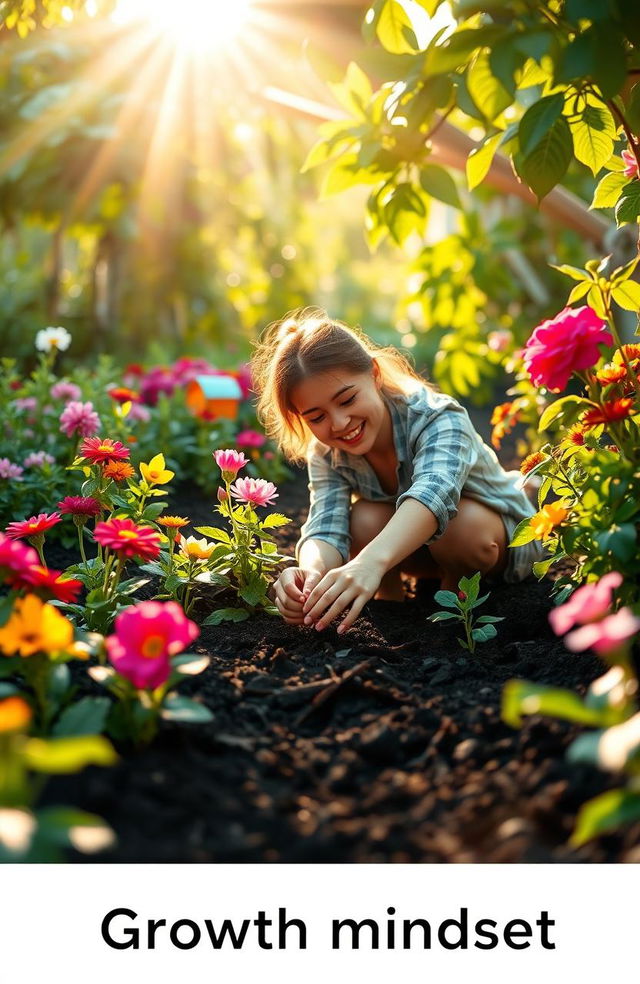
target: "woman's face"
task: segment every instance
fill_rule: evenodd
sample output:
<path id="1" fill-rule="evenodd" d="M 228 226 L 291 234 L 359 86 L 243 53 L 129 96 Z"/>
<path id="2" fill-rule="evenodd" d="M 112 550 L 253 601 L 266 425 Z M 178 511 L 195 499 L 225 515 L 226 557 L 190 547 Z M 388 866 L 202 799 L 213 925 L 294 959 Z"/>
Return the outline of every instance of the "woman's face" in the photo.
<path id="1" fill-rule="evenodd" d="M 330 370 L 307 378 L 294 387 L 291 394 L 293 405 L 298 415 L 304 420 L 314 436 L 322 443 L 354 454 L 365 455 L 373 450 L 383 451 L 387 442 L 392 442 L 390 417 L 380 392 L 379 373 L 376 366 L 372 372 L 357 373 L 347 369 Z"/>

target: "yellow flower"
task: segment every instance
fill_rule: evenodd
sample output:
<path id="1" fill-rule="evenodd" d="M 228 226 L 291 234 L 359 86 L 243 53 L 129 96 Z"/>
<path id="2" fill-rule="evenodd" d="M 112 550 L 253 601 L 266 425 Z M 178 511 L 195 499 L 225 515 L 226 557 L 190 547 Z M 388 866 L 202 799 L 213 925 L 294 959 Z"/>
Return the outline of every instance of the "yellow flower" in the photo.
<path id="1" fill-rule="evenodd" d="M 30 707 L 25 700 L 17 696 L 13 696 L 0 701 L 0 733 L 5 733 L 25 730 L 32 718 L 32 712 Z"/>
<path id="2" fill-rule="evenodd" d="M 180 550 L 187 558 L 204 560 L 209 558 L 215 547 L 215 543 L 208 540 L 204 537 L 200 539 L 191 536 L 183 539 L 180 545 Z"/>
<path id="3" fill-rule="evenodd" d="M 154 456 L 148 464 L 144 463 L 140 463 L 140 472 L 149 485 L 160 485 L 169 483 L 176 473 L 165 468 L 165 462 L 164 455 L 160 453 Z"/>
<path id="4" fill-rule="evenodd" d="M 533 516 L 530 522 L 530 527 L 534 533 L 535 539 L 542 539 L 549 535 L 555 527 L 561 524 L 569 514 L 569 510 L 561 500 L 559 502 L 548 504 L 542 507 L 542 509 Z"/>
<path id="5" fill-rule="evenodd" d="M 39 652 L 49 653 L 67 649 L 73 643 L 73 626 L 54 606 L 42 602 L 36 595 L 29 595 L 17 600 L 9 620 L 0 630 L 0 651 L 7 655 L 18 654 L 22 657 L 27 657 Z"/>

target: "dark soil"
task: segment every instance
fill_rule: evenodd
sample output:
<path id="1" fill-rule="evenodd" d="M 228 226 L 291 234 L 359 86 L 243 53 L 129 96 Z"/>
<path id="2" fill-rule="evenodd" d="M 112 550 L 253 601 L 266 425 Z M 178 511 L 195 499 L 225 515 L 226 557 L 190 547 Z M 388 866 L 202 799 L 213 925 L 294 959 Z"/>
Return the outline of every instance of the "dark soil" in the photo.
<path id="1" fill-rule="evenodd" d="M 574 851 L 567 844 L 580 804 L 615 784 L 615 779 L 589 767 L 566 764 L 565 751 L 577 728 L 534 716 L 517 732 L 501 722 L 500 705 L 504 682 L 515 677 L 582 691 L 604 669 L 596 658 L 568 653 L 548 628 L 550 582 L 520 584 L 495 586 L 483 611 L 506 618 L 498 627 L 498 637 L 470 656 L 457 645 L 454 629 L 428 622 L 434 585 L 420 582 L 405 604 L 371 602 L 351 632 L 340 638 L 335 631 L 292 628 L 270 616 L 257 616 L 244 623 L 203 628 L 195 649 L 212 657 L 209 669 L 180 688 L 202 700 L 216 716 L 210 725 L 164 724 L 152 745 L 143 751 L 125 751 L 117 765 L 51 781 L 46 799 L 69 803 L 105 817 L 117 834 L 118 846 L 91 861 L 120 862 L 587 862 L 637 861 L 640 857 L 640 824 Z M 281 544 L 290 554 L 308 503 L 303 476 L 280 488 L 278 507 L 295 521 L 282 532 Z M 172 504 L 197 524 L 211 523 L 211 507 L 197 490 L 182 489 Z"/>

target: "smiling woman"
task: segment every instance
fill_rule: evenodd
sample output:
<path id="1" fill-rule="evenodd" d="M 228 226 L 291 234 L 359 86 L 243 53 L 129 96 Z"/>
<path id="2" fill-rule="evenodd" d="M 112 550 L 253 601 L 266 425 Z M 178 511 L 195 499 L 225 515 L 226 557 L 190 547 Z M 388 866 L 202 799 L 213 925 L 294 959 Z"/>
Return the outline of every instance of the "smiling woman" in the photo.
<path id="1" fill-rule="evenodd" d="M 181 0 L 179 5 L 162 0 L 119 0 L 113 17 L 121 23 L 131 23 L 148 24 L 150 30 L 171 40 L 175 46 L 185 52 L 194 54 L 208 52 L 225 45 L 237 36 L 251 15 L 252 0 Z"/>

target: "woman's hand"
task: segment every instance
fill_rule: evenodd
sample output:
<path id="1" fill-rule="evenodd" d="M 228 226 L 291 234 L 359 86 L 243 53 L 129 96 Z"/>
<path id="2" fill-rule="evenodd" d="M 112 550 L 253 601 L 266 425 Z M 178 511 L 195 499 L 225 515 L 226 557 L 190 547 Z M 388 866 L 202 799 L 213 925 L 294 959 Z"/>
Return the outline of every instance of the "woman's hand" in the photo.
<path id="1" fill-rule="evenodd" d="M 303 605 L 322 577 L 322 574 L 314 571 L 306 571 L 301 568 L 289 567 L 281 573 L 273 588 L 273 595 L 275 604 L 283 618 L 290 625 L 302 625 L 304 621 Z"/>
<path id="2" fill-rule="evenodd" d="M 304 625 L 315 624 L 316 630 L 322 630 L 350 606 L 350 610 L 338 628 L 340 634 L 348 630 L 354 623 L 367 601 L 374 596 L 386 571 L 382 564 L 373 563 L 358 556 L 342 566 L 327 572 L 313 589 L 303 605 Z"/>

